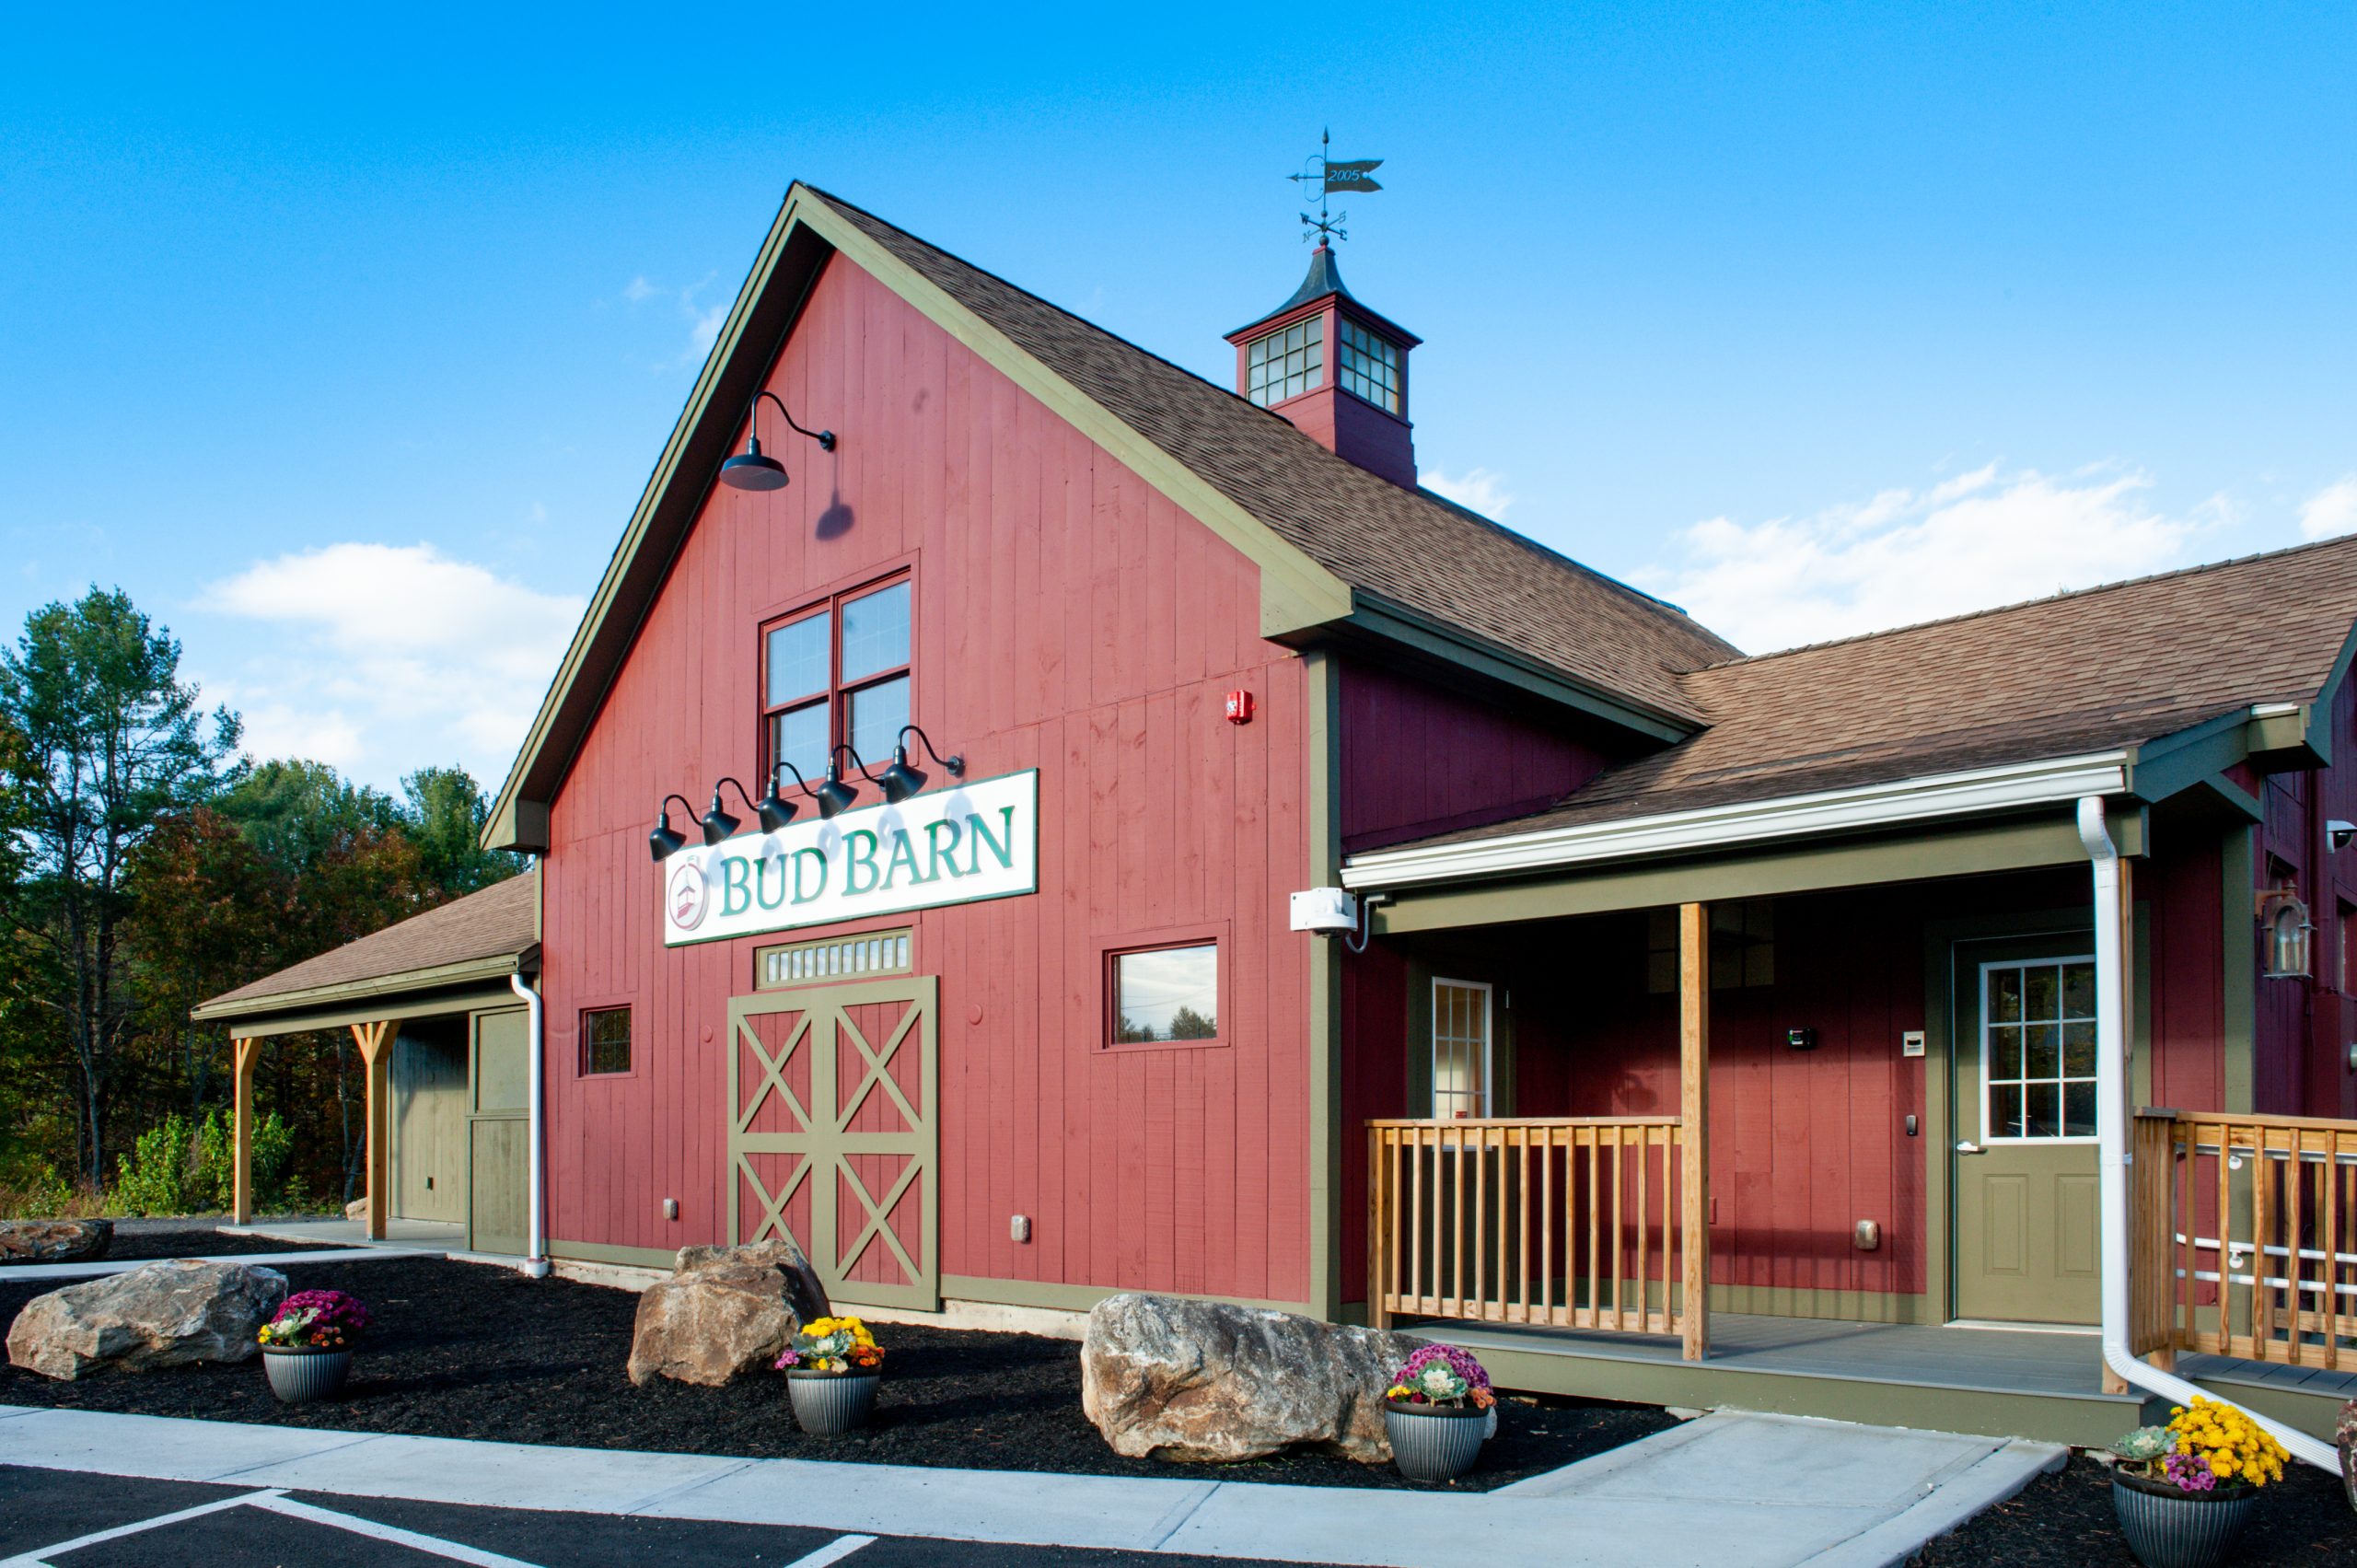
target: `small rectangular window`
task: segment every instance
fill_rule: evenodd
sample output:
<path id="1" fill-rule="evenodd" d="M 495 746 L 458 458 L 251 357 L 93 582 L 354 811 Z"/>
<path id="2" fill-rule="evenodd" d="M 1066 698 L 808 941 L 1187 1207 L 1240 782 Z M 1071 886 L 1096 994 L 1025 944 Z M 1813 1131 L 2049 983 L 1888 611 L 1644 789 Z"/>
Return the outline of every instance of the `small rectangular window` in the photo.
<path id="1" fill-rule="evenodd" d="M 618 1074 L 632 1071 L 631 1009 L 626 1006 L 588 1010 L 581 1016 L 581 1072 L 585 1074 Z"/>
<path id="2" fill-rule="evenodd" d="M 1132 1044 L 1163 1041 L 1213 1041 L 1219 1038 L 1218 943 L 1214 941 L 1115 953 L 1109 956 L 1109 1044 Z"/>
<path id="3" fill-rule="evenodd" d="M 1401 356 L 1397 344 L 1345 317 L 1341 322 L 1341 385 L 1344 390 L 1397 415 L 1402 411 Z"/>
<path id="4" fill-rule="evenodd" d="M 2083 958 L 1983 965 L 1982 1049 L 1984 1099 L 1983 1138 L 1988 1140 L 2038 1141 L 2093 1138 L 2096 1134 L 2096 1005 L 2093 959 Z"/>
<path id="5" fill-rule="evenodd" d="M 1435 1119 L 1480 1119 L 1492 1114 L 1492 989 L 1489 983 L 1435 979 L 1432 990 L 1432 1117 Z"/>
<path id="6" fill-rule="evenodd" d="M 755 984 L 763 989 L 818 983 L 839 979 L 906 972 L 911 969 L 911 932 L 906 928 L 761 947 L 755 953 Z"/>
<path id="7" fill-rule="evenodd" d="M 1323 381 L 1323 317 L 1314 316 L 1253 341 L 1247 347 L 1247 385 L 1249 401 L 1265 407 L 1318 388 Z"/>
<path id="8" fill-rule="evenodd" d="M 1710 906 L 1710 986 L 1713 991 L 1767 986 L 1774 984 L 1774 900 L 1767 899 L 1720 901 Z M 1665 906 L 1649 911 L 1646 970 L 1647 991 L 1656 994 L 1673 993 L 1678 990 L 1681 959 L 1678 907 Z"/>

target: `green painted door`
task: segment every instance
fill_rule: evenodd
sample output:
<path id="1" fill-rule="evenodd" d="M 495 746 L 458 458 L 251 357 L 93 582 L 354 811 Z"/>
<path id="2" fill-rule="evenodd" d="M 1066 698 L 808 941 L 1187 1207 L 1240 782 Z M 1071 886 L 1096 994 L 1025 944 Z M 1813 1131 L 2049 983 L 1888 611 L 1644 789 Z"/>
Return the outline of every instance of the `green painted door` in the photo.
<path id="1" fill-rule="evenodd" d="M 526 1011 L 515 1009 L 473 1015 L 469 1133 L 469 1191 L 466 1246 L 470 1251 L 522 1256 L 528 1249 L 528 1024 Z"/>
<path id="2" fill-rule="evenodd" d="M 389 1079 L 393 1096 L 391 1164 L 393 1216 L 440 1222 L 463 1222 L 467 1217 L 468 1176 L 468 1051 L 466 1017 L 457 1016 L 403 1022 L 394 1040 Z"/>
<path id="3" fill-rule="evenodd" d="M 782 1234 L 802 1246 L 836 1303 L 938 1309 L 938 1262 L 936 978 L 907 977 L 773 991 L 731 999 L 728 1235 L 739 1244 Z"/>
<path id="4" fill-rule="evenodd" d="M 2089 1325 L 2099 1318 L 2098 1182 L 2096 1141 L 2095 967 L 2083 938 L 1970 953 L 1957 961 L 1953 1158 L 1954 1315 L 1958 1318 Z"/>

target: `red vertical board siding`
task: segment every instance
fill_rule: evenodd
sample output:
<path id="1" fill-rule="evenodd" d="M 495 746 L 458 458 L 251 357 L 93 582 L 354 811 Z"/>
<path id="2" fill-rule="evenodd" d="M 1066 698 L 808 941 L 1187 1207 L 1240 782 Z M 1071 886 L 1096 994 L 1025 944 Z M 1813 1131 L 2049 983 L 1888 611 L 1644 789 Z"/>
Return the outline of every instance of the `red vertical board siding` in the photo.
<path id="1" fill-rule="evenodd" d="M 1302 1300 L 1307 1293 L 1307 953 L 1274 913 L 1307 874 L 1306 681 L 1299 658 L 1259 636 L 1259 576 L 1251 563 L 856 267 L 837 257 L 822 274 L 770 379 L 792 407 L 842 433 L 837 453 L 789 440 L 790 488 L 764 496 L 713 490 L 553 803 L 545 882 L 552 1236 L 561 1240 L 656 1249 L 720 1239 L 727 1223 L 726 1005 L 753 981 L 754 938 L 664 950 L 644 836 L 655 801 L 673 789 L 698 800 L 718 776 L 758 777 L 758 630 L 764 618 L 903 565 L 916 577 L 914 717 L 976 777 L 1040 769 L 1039 892 L 865 923 L 913 925 L 916 969 L 939 977 L 941 1267 L 944 1273 Z M 1105 943 L 1139 931 L 1225 922 L 1227 1008 L 1218 1047 L 1103 1051 L 1099 983 Z M 579 1009 L 624 1002 L 633 1008 L 633 1072 L 588 1081 L 575 1071 Z M 1222 722 L 1220 694 L 1237 686 L 1255 691 L 1260 716 L 1242 727 Z M 1011 1240 L 1014 1214 L 1031 1218 L 1030 1242 Z"/>

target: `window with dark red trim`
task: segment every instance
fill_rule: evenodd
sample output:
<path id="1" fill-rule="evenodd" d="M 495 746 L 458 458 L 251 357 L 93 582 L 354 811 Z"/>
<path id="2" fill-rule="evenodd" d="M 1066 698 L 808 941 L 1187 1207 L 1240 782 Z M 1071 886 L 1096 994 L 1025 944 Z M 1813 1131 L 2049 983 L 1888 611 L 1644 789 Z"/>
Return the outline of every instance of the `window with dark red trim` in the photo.
<path id="1" fill-rule="evenodd" d="M 762 741 L 770 767 L 790 761 L 815 785 L 835 747 L 847 743 L 872 768 L 888 761 L 900 728 L 911 721 L 911 584 L 906 575 L 845 591 L 762 628 Z"/>
<path id="2" fill-rule="evenodd" d="M 586 1010 L 581 1016 L 580 1071 L 584 1075 L 628 1074 L 632 1067 L 631 1008 L 623 1006 Z"/>

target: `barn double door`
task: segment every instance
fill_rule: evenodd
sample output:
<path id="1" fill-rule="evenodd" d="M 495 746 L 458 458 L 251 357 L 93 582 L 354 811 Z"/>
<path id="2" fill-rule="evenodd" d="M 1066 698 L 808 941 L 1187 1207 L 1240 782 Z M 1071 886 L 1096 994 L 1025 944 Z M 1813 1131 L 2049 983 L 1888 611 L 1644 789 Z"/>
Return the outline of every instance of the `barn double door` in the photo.
<path id="1" fill-rule="evenodd" d="M 938 1265 L 936 977 L 914 976 L 760 993 L 731 999 L 729 1013 L 728 1233 L 739 1244 L 784 1235 L 805 1249 L 834 1300 L 856 1304 L 938 1309 Z"/>

